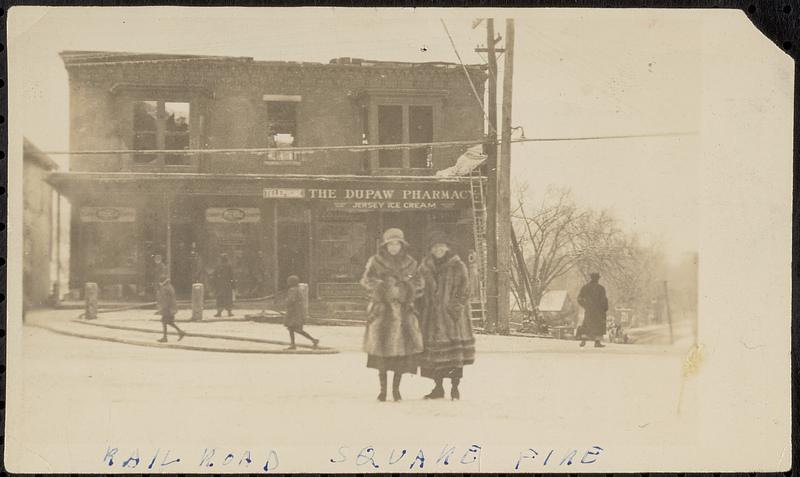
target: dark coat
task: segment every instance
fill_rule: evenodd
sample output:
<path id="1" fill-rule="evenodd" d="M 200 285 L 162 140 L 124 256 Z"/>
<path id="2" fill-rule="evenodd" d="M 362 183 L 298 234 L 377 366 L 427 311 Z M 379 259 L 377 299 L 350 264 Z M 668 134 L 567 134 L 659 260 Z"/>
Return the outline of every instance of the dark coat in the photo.
<path id="1" fill-rule="evenodd" d="M 582 287 L 577 298 L 578 302 L 585 310 L 584 318 L 583 322 L 578 331 L 580 335 L 591 336 L 603 336 L 606 332 L 606 327 L 608 304 L 605 288 L 597 282 L 590 282 Z"/>
<path id="2" fill-rule="evenodd" d="M 411 257 L 404 253 L 394 257 L 383 251 L 369 258 L 360 284 L 372 294 L 368 308 L 368 323 L 365 331 L 364 349 L 369 355 L 383 357 L 400 357 L 417 355 L 423 351 L 422 335 L 419 327 L 417 314 L 413 304 L 415 298 L 421 291 L 423 284 L 417 273 L 417 262 Z"/>
<path id="3" fill-rule="evenodd" d="M 157 298 L 158 308 L 162 318 L 170 317 L 174 317 L 178 310 L 177 302 L 175 296 L 175 292 L 174 288 L 169 280 L 165 280 L 167 281 L 160 283 L 157 292 Z"/>
<path id="4" fill-rule="evenodd" d="M 302 330 L 307 314 L 306 302 L 303 298 L 303 295 L 299 286 L 292 286 L 287 292 L 286 306 L 287 310 L 284 319 L 284 325 L 291 330 Z"/>
<path id="5" fill-rule="evenodd" d="M 158 285 L 160 282 L 162 275 L 168 275 L 168 268 L 165 262 L 161 261 L 163 262 L 157 263 L 154 262 L 153 270 L 154 276 L 154 282 Z"/>
<path id="6" fill-rule="evenodd" d="M 233 292 L 235 284 L 233 270 L 231 264 L 220 264 L 215 271 L 214 275 L 215 281 L 215 287 L 217 306 L 218 309 L 230 309 L 233 305 Z"/>
<path id="7" fill-rule="evenodd" d="M 437 260 L 431 255 L 425 258 L 419 268 L 419 272 L 425 283 L 424 295 L 422 301 L 422 314 L 421 324 L 425 349 L 421 363 L 423 376 L 440 377 L 473 363 L 475 358 L 475 341 L 469 316 L 469 302 L 470 290 L 468 269 L 457 255 L 449 253 L 441 260 Z M 455 377 L 460 377 L 460 372 Z"/>

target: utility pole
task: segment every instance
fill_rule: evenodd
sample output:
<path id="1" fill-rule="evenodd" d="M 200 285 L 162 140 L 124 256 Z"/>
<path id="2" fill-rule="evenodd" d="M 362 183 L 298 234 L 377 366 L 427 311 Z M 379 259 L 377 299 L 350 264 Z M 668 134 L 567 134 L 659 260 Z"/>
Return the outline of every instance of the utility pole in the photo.
<path id="1" fill-rule="evenodd" d="M 501 148 L 497 171 L 497 211 L 496 215 L 497 271 L 497 332 L 501 334 L 508 334 L 510 319 L 509 294 L 510 288 L 511 258 L 510 253 L 511 233 L 510 187 L 511 142 L 512 114 L 512 89 L 515 33 L 513 19 L 506 19 L 506 36 L 503 87 Z"/>
<path id="2" fill-rule="evenodd" d="M 487 314 L 485 326 L 488 331 L 496 331 L 498 322 L 497 289 L 497 217 L 496 213 L 497 193 L 497 77 L 497 62 L 495 46 L 494 18 L 486 18 L 488 64 L 489 68 L 487 106 L 488 121 L 487 142 L 485 146 L 486 160 L 487 191 L 486 195 L 487 201 L 487 258 L 487 304 L 486 308 Z"/>

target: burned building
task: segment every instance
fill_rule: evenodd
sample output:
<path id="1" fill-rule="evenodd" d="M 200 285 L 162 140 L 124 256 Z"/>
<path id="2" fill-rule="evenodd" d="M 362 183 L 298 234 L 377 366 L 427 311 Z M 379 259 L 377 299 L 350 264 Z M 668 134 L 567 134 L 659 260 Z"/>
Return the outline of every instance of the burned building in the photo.
<path id="1" fill-rule="evenodd" d="M 358 280 L 384 229 L 391 227 L 404 229 L 414 257 L 422 256 L 426 233 L 434 224 L 452 235 L 457 251 L 465 257 L 473 248 L 471 185 L 464 177 L 438 177 L 435 172 L 452 166 L 468 146 L 367 150 L 348 150 L 347 146 L 482 141 L 484 119 L 474 94 L 482 97 L 485 69 L 468 65 L 469 80 L 461 65 L 438 63 L 426 64 L 337 59 L 328 64 L 260 61 L 251 58 L 107 52 L 65 51 L 61 55 L 69 76 L 70 106 L 70 151 L 92 153 L 71 155 L 69 171 L 53 173 L 49 180 L 72 202 L 70 286 L 79 289 L 86 281 L 98 282 L 105 297 L 145 297 L 153 280 L 153 255 L 163 255 L 178 293 L 188 294 L 192 283 L 210 276 L 222 252 L 232 258 L 239 296 L 266 296 L 280 289 L 289 274 L 298 274 L 316 297 L 359 295 Z M 182 155 L 158 151 L 201 151 Z M 261 147 L 281 150 L 253 152 Z"/>

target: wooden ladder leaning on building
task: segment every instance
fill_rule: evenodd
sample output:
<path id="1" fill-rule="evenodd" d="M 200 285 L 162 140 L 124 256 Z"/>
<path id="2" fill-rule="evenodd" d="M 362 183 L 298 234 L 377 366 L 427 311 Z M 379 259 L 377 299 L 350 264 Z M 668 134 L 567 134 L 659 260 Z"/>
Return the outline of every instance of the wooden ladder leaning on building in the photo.
<path id="1" fill-rule="evenodd" d="M 478 274 L 477 286 L 478 296 L 470 299 L 470 317 L 473 327 L 481 328 L 485 327 L 486 311 L 486 298 L 488 246 L 486 237 L 487 229 L 487 214 L 483 182 L 485 178 L 481 173 L 481 167 L 476 167 L 469 173 L 472 203 L 474 244 L 475 248 L 475 258 Z"/>

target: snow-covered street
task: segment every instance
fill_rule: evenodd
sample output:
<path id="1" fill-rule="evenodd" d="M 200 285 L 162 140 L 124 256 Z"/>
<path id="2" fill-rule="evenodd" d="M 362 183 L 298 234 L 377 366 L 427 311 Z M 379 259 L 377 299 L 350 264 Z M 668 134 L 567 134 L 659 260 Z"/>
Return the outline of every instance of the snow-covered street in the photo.
<path id="1" fill-rule="evenodd" d="M 375 373 L 365 367 L 366 357 L 361 351 L 362 327 L 307 327 L 325 345 L 340 350 L 338 354 L 312 355 L 220 353 L 146 347 L 65 336 L 28 325 L 24 328 L 23 395 L 25 425 L 9 445 L 24 448 L 25 463 L 48 466 L 54 471 L 69 469 L 91 456 L 97 465 L 82 467 L 84 471 L 104 472 L 110 465 L 105 452 L 118 448 L 113 466 L 117 467 L 134 454 L 140 457 L 139 472 L 158 454 L 154 471 L 191 472 L 197 466 L 215 462 L 220 472 L 262 471 L 271 450 L 279 457 L 281 471 L 407 471 L 421 446 L 429 446 L 425 470 L 432 470 L 444 445 L 458 446 L 452 460 L 461 460 L 471 444 L 483 446 L 481 462 L 449 469 L 458 472 L 491 469 L 513 471 L 522 449 L 503 448 L 529 440 L 531 446 L 541 446 L 539 461 L 525 459 L 519 471 L 560 471 L 537 466 L 551 448 L 556 450 L 549 465 L 560 462 L 566 450 L 576 448 L 578 461 L 595 445 L 605 450 L 597 459 L 613 459 L 615 444 L 637 442 L 646 447 L 693 436 L 692 417 L 686 412 L 678 415 L 683 349 L 637 345 L 609 344 L 606 349 L 580 348 L 572 341 L 478 335 L 478 362 L 465 370 L 461 401 L 422 401 L 432 382 L 417 376 L 403 379 L 403 402 L 376 402 L 378 383 Z M 272 324 L 224 321 L 216 323 L 179 323 L 189 332 L 217 333 L 287 341 L 284 327 Z M 130 320 L 160 329 L 152 311 L 127 312 Z M 75 310 L 29 315 L 28 322 L 75 317 Z M 391 465 L 389 442 L 395 449 L 394 461 L 401 455 L 399 445 L 406 445 L 409 454 Z M 159 468 L 167 449 L 182 461 Z M 356 456 L 367 446 L 373 446 L 375 469 L 368 458 Z M 250 452 L 253 467 L 249 468 L 245 452 Z M 222 467 L 229 452 L 235 455 Z"/>

